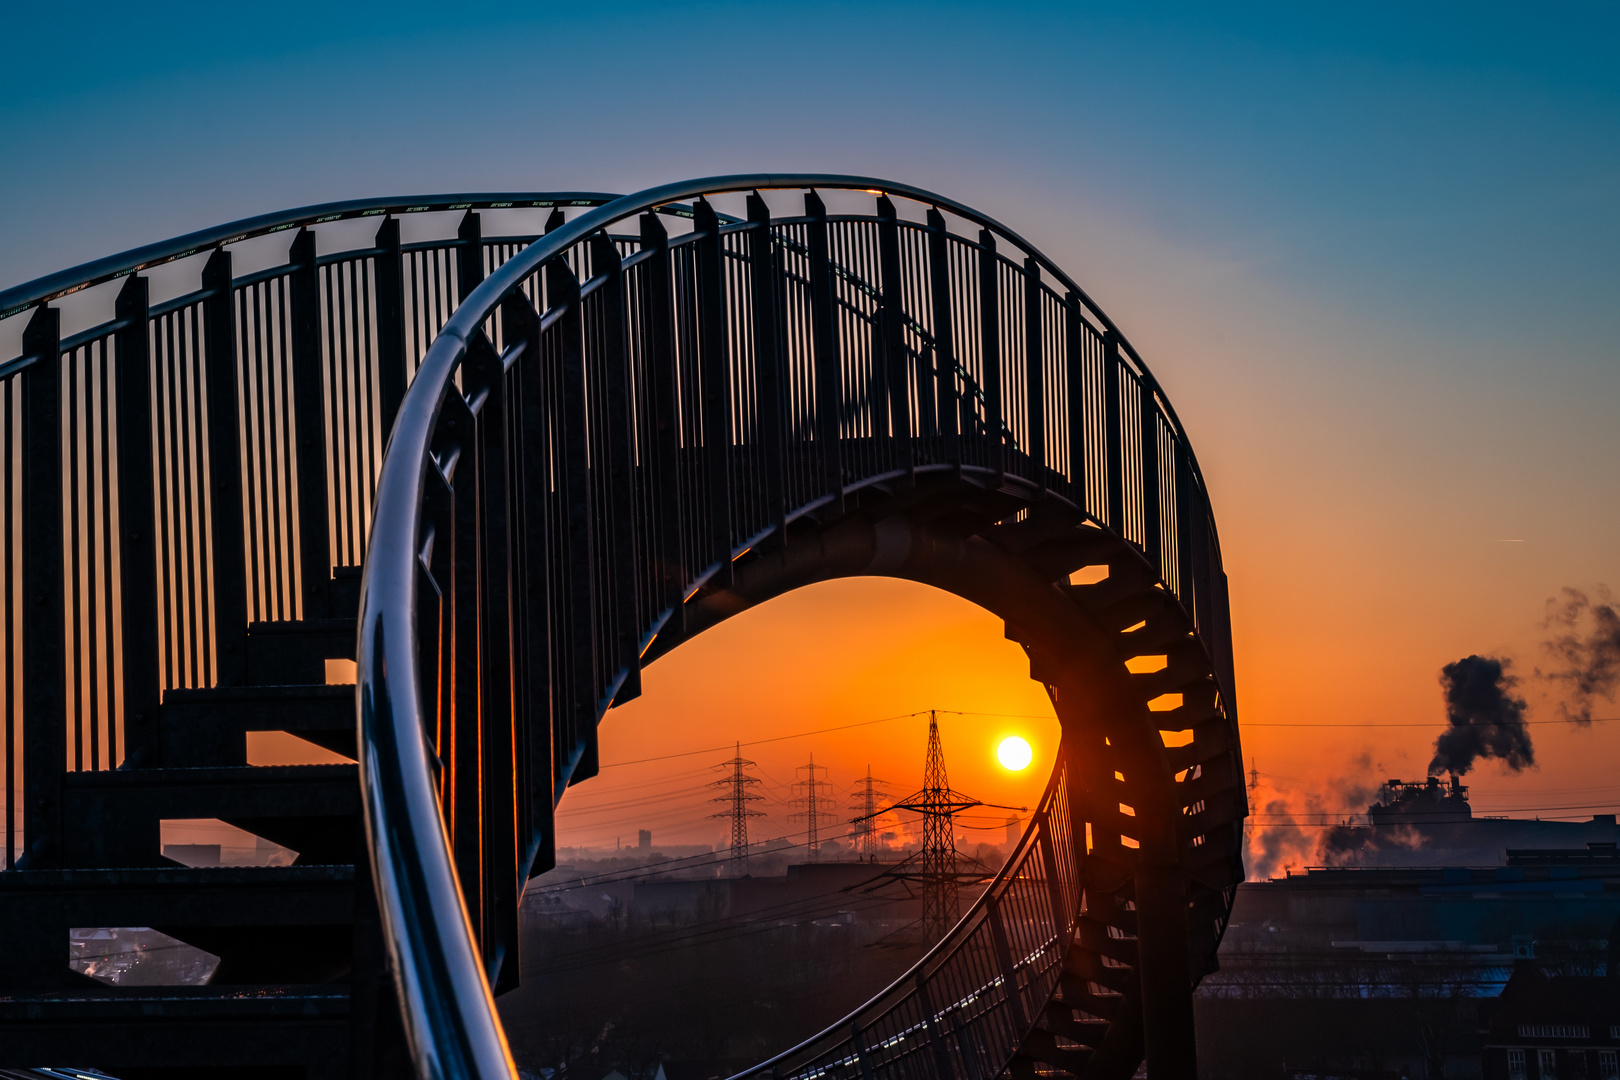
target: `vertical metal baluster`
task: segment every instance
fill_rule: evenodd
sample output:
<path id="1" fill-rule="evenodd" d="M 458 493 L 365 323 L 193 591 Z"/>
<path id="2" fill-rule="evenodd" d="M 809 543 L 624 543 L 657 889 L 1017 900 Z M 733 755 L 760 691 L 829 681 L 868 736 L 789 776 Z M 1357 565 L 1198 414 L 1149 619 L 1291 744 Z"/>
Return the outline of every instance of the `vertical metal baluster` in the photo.
<path id="1" fill-rule="evenodd" d="M 908 482 L 915 483 L 916 450 L 913 445 L 911 420 L 912 400 L 904 335 L 904 280 L 901 271 L 896 207 L 885 194 L 877 198 L 880 299 L 877 316 L 880 351 L 873 361 L 882 367 L 874 375 L 884 383 L 889 409 L 889 426 L 895 450 L 903 462 Z"/>
<path id="2" fill-rule="evenodd" d="M 103 476 L 98 469 L 100 434 L 99 359 L 104 362 L 107 342 L 103 340 L 84 347 L 83 353 L 84 461 L 81 485 L 85 507 L 85 537 L 82 549 L 84 590 L 83 627 L 86 678 L 81 683 L 83 703 L 80 707 L 89 735 L 88 759 L 92 770 L 101 768 L 101 662 L 99 640 L 101 595 L 98 586 L 98 544 L 102 520 L 98 513 Z"/>
<path id="3" fill-rule="evenodd" d="M 630 358 L 626 338 L 627 306 L 623 268 L 616 245 L 602 232 L 591 239 L 592 271 L 607 278 L 596 290 L 602 322 L 601 361 L 605 377 L 605 396 L 608 484 L 610 506 L 612 563 L 615 575 L 617 665 L 625 671 L 624 681 L 614 697 L 615 706 L 636 698 L 641 693 L 640 644 L 634 455 L 635 418 L 630 393 Z"/>
<path id="4" fill-rule="evenodd" d="M 66 412 L 66 477 L 68 508 L 68 530 L 65 549 L 67 582 L 67 630 L 71 640 L 70 663 L 66 685 L 70 696 L 67 706 L 70 710 L 73 727 L 72 757 L 75 771 L 84 771 L 85 741 L 83 699 L 83 660 L 80 549 L 80 505 L 82 488 L 79 465 L 80 418 L 82 403 L 79 385 L 80 350 L 64 353 L 66 386 L 62 404 Z"/>
<path id="5" fill-rule="evenodd" d="M 266 511 L 271 523 L 270 537 L 278 569 L 275 590 L 279 620 L 296 620 L 302 617 L 301 585 L 293 519 L 295 481 L 290 466 L 296 452 L 290 434 L 290 350 L 287 281 L 285 276 L 266 283 L 263 296 L 264 340 L 264 361 L 268 368 L 264 443 L 269 460 L 270 489 L 267 493 Z"/>
<path id="6" fill-rule="evenodd" d="M 359 353 L 361 380 L 364 391 L 359 407 L 363 417 L 365 437 L 363 444 L 366 466 L 363 472 L 363 483 L 358 494 L 359 506 L 359 558 L 356 565 L 363 561 L 373 499 L 387 430 L 379 431 L 379 372 L 376 366 L 379 344 L 374 338 L 374 323 L 377 315 L 373 295 L 373 274 L 368 274 L 365 259 L 356 260 L 359 290 L 361 339 Z"/>
<path id="7" fill-rule="evenodd" d="M 1161 539 L 1161 520 L 1162 506 L 1160 488 L 1158 442 L 1158 412 L 1154 393 L 1149 380 L 1145 377 L 1139 382 L 1140 400 L 1139 416 L 1142 462 L 1142 505 L 1144 525 L 1144 551 L 1151 565 L 1162 579 L 1164 575 L 1163 554 Z"/>
<path id="8" fill-rule="evenodd" d="M 805 214 L 810 220 L 808 227 L 810 315 L 816 399 L 816 438 L 818 442 L 822 490 L 832 496 L 832 511 L 836 516 L 844 511 L 842 448 L 842 382 L 828 228 L 825 205 L 813 189 L 804 195 Z"/>
<path id="9" fill-rule="evenodd" d="M 330 416 L 331 436 L 327 451 L 332 471 L 331 493 L 335 503 L 332 515 L 333 538 L 331 555 L 334 564 L 348 565 L 352 518 L 352 478 L 353 446 L 349 421 L 349 378 L 352 370 L 346 362 L 347 343 L 345 328 L 347 314 L 340 264 L 328 264 L 323 269 L 321 277 L 326 325 L 327 408 Z"/>
<path id="10" fill-rule="evenodd" d="M 718 218 L 708 201 L 701 199 L 694 203 L 694 227 L 700 234 L 694 254 L 696 264 L 703 444 L 708 476 L 709 560 L 718 566 L 708 585 L 716 589 L 729 588 L 733 582 L 731 557 L 733 545 L 730 500 L 730 364 L 728 355 L 726 324 L 727 316 L 722 261 L 723 256 Z"/>
<path id="11" fill-rule="evenodd" d="M 245 548 L 242 511 L 242 473 L 240 457 L 236 351 L 230 253 L 220 247 L 210 257 L 202 275 L 203 287 L 215 293 L 203 302 L 206 337 L 209 461 L 214 616 L 219 686 L 241 685 L 247 681 L 246 640 L 247 629 Z"/>
<path id="12" fill-rule="evenodd" d="M 962 451 L 959 431 L 960 407 L 956 375 L 957 358 L 952 315 L 948 231 L 942 213 L 936 208 L 930 206 L 927 217 L 930 276 L 929 284 L 933 318 L 934 355 L 938 405 L 937 420 L 939 432 L 944 437 L 947 459 L 959 475 L 962 462 Z"/>
<path id="13" fill-rule="evenodd" d="M 852 1050 L 857 1059 L 863 1080 L 874 1080 L 873 1072 L 864 1043 L 863 1033 L 858 1021 L 852 1018 L 850 1022 L 850 1039 Z"/>
<path id="14" fill-rule="evenodd" d="M 63 840 L 60 800 L 66 757 L 66 725 L 63 584 L 63 549 L 61 412 L 62 398 L 59 311 L 42 305 L 32 315 L 23 335 L 23 354 L 39 358 L 22 372 L 23 411 L 22 424 L 23 587 L 26 598 L 23 613 L 24 866 L 43 868 L 59 857 Z"/>
<path id="15" fill-rule="evenodd" d="M 454 627 L 454 591 L 455 533 L 453 492 L 438 464 L 442 458 L 445 429 L 442 423 L 436 425 L 433 437 L 434 462 L 427 471 L 424 498 L 424 519 L 432 523 L 432 541 L 426 565 L 418 574 L 429 590 L 418 594 L 423 603 L 418 612 L 419 665 L 424 669 L 430 662 L 433 666 L 431 684 L 434 688 L 435 726 L 431 734 L 436 754 L 438 788 L 446 825 L 453 844 L 455 760 L 454 747 Z"/>
<path id="16" fill-rule="evenodd" d="M 85 563 L 85 631 L 88 678 L 86 684 L 88 703 L 86 719 L 90 735 L 90 768 L 95 769 L 110 768 L 103 764 L 103 700 L 110 707 L 110 685 L 104 695 L 102 681 L 105 657 L 101 645 L 101 630 L 106 620 L 102 613 L 109 582 L 100 575 L 102 553 L 106 547 L 107 506 L 106 495 L 107 478 L 105 468 L 106 411 L 105 392 L 109 342 L 105 338 L 85 348 L 84 394 L 86 417 L 84 484 L 86 506 L 84 555 Z"/>
<path id="17" fill-rule="evenodd" d="M 673 631 L 681 634 L 686 561 L 682 541 L 682 513 L 680 391 L 675 344 L 673 284 L 667 231 L 656 213 L 646 213 L 640 219 L 642 249 L 651 252 L 640 273 L 643 306 L 642 321 L 652 400 L 654 445 L 644 458 L 657 503 L 659 580 L 661 586 L 658 607 L 672 609 Z"/>
<path id="18" fill-rule="evenodd" d="M 115 541 L 112 530 L 114 497 L 113 476 L 114 457 L 110 446 L 118 414 L 110 396 L 114 377 L 110 371 L 113 361 L 113 342 L 104 340 L 101 345 L 99 398 L 101 410 L 100 425 L 100 492 L 102 503 L 101 529 L 102 581 L 99 598 L 105 607 L 102 621 L 105 631 L 103 660 L 105 676 L 107 768 L 119 766 L 117 728 L 122 711 L 116 684 L 118 654 L 114 625 L 115 594 L 114 549 Z"/>
<path id="19" fill-rule="evenodd" d="M 482 944 L 488 976 L 497 993 L 518 986 L 518 903 L 519 897 L 516 801 L 516 758 L 512 680 L 511 587 L 506 381 L 502 360 L 485 334 L 478 331 L 469 342 L 461 367 L 470 391 L 485 395 L 477 414 L 477 445 L 472 448 L 478 472 L 478 617 L 479 691 L 477 704 L 482 743 L 480 750 L 483 831 L 484 931 Z"/>
<path id="20" fill-rule="evenodd" d="M 440 410 L 440 421 L 449 443 L 460 450 L 450 477 L 454 555 L 450 570 L 452 670 L 453 690 L 450 732 L 452 741 L 451 792 L 445 817 L 453 828 L 455 861 L 477 940 L 486 942 L 488 883 L 484 876 L 483 786 L 485 782 L 479 706 L 483 659 L 480 648 L 479 513 L 478 422 L 459 390 L 449 387 Z"/>
<path id="21" fill-rule="evenodd" d="M 1176 540 L 1178 595 L 1185 608 L 1192 614 L 1195 629 L 1202 625 L 1207 618 L 1197 586 L 1198 572 L 1195 553 L 1198 542 L 1196 519 L 1200 511 L 1196 495 L 1188 449 L 1179 437 L 1175 442 L 1174 479 L 1176 514 Z"/>
<path id="22" fill-rule="evenodd" d="M 983 387 L 986 399 L 986 420 L 989 443 L 993 457 L 992 464 L 998 476 L 1004 472 L 1006 464 L 1005 444 L 1003 431 L 999 293 L 998 279 L 999 267 L 994 235 L 987 229 L 981 229 L 979 239 L 979 308 L 981 336 L 981 356 Z"/>
<path id="23" fill-rule="evenodd" d="M 299 556 L 303 618 L 329 618 L 332 556 L 330 546 L 326 433 L 326 406 L 323 385 L 320 322 L 320 286 L 314 233 L 303 228 L 294 239 L 290 252 L 291 366 L 297 465 L 297 503 L 299 522 Z"/>
<path id="24" fill-rule="evenodd" d="M 248 517 L 249 571 L 249 620 L 275 619 L 272 549 L 269 538 L 273 525 L 266 512 L 269 479 L 264 435 L 266 410 L 262 311 L 256 302 L 263 284 L 242 290 L 237 299 L 237 322 L 241 355 L 240 377 L 244 380 L 243 401 L 247 415 L 244 420 L 244 440 L 247 444 L 247 458 L 244 464 L 248 482 L 244 500 Z"/>
<path id="25" fill-rule="evenodd" d="M 591 777 L 597 773 L 596 695 L 601 681 L 596 665 L 596 610 L 591 561 L 596 550 L 591 499 L 583 323 L 578 280 L 564 259 L 558 258 L 546 264 L 548 304 L 563 311 L 555 327 L 558 336 L 555 360 L 561 399 L 554 404 L 561 434 L 559 479 L 563 488 L 566 581 L 569 634 L 562 644 L 568 657 L 569 707 L 568 724 L 573 736 L 567 761 L 561 763 L 570 784 Z"/>
<path id="26" fill-rule="evenodd" d="M 1029 453 L 1033 471 L 1032 478 L 1043 493 L 1047 486 L 1046 449 L 1046 392 L 1044 382 L 1045 369 L 1041 274 L 1039 262 L 1032 256 L 1026 256 L 1024 267 L 1025 295 L 1025 334 L 1027 409 L 1029 432 Z"/>
<path id="27" fill-rule="evenodd" d="M 1108 526 L 1122 536 L 1126 534 L 1125 505 L 1125 489 L 1121 405 L 1120 354 L 1117 334 L 1111 329 L 1104 334 L 1103 372 L 1106 469 L 1108 488 Z"/>
<path id="28" fill-rule="evenodd" d="M 458 264 L 458 303 L 464 300 L 484 280 L 480 214 L 468 209 L 458 228 L 457 238 Z"/>
<path id="29" fill-rule="evenodd" d="M 178 684 L 176 673 L 180 648 L 175 599 L 175 564 L 171 534 L 171 482 L 174 456 L 172 387 L 173 327 L 175 316 L 171 315 L 160 320 L 152 336 L 157 352 L 153 365 L 152 388 L 156 421 L 154 437 L 157 443 L 154 471 L 157 505 L 157 529 L 152 536 L 156 546 L 159 610 L 163 633 L 162 650 L 162 673 L 159 691 Z"/>
<path id="30" fill-rule="evenodd" d="M 777 302 L 778 269 L 769 208 L 757 191 L 747 198 L 747 211 L 750 228 L 747 234 L 752 312 L 752 342 L 754 354 L 758 436 L 763 448 L 760 463 L 764 476 L 765 517 L 775 529 L 778 544 L 786 542 L 785 432 L 786 396 L 785 356 L 779 347 L 779 329 L 782 321 Z"/>
<path id="31" fill-rule="evenodd" d="M 517 523 L 522 541 L 515 553 L 517 578 L 520 584 L 519 660 L 519 760 L 524 782 L 519 789 L 519 805 L 527 807 L 527 838 L 522 857 L 530 875 L 547 871 L 555 865 L 554 790 L 554 718 L 552 714 L 548 562 L 550 471 L 546 386 L 538 314 L 520 291 L 503 301 L 501 312 L 503 337 L 510 345 L 521 342 L 523 351 L 516 364 L 517 426 L 516 433 Z"/>
<path id="32" fill-rule="evenodd" d="M 1085 370 L 1086 327 L 1081 312 L 1079 294 L 1069 290 L 1065 298 L 1066 366 L 1069 438 L 1069 498 L 1082 513 L 1088 512 L 1086 470 L 1089 427 Z"/>
<path id="33" fill-rule="evenodd" d="M 408 384 L 405 350 L 405 310 L 400 228 L 399 220 L 389 215 L 376 233 L 375 245 L 380 252 L 374 259 L 376 302 L 380 427 L 384 448 Z"/>
<path id="34" fill-rule="evenodd" d="M 26 453 L 19 435 L 15 388 L 20 384 L 20 375 L 0 380 L 0 409 L 4 410 L 0 430 L 5 441 L 0 457 L 0 466 L 4 467 L 3 488 L 3 532 L 0 536 L 0 552 L 4 552 L 4 633 L 0 635 L 0 644 L 4 645 L 5 773 L 6 847 L 3 866 L 10 870 L 16 858 L 17 785 L 17 757 L 16 718 L 19 711 L 16 697 L 15 658 L 19 623 L 16 603 L 18 582 L 17 549 L 18 540 L 14 517 L 15 491 L 14 472 Z"/>
<path id="35" fill-rule="evenodd" d="M 931 998 L 929 982 L 919 966 L 915 979 L 916 994 L 924 1016 L 924 1025 L 932 1052 L 938 1080 L 954 1080 L 954 1070 L 949 1051 L 940 1028 L 937 1015 Z"/>
<path id="36" fill-rule="evenodd" d="M 178 425 L 180 454 L 177 482 L 177 524 L 184 556 L 183 594 L 185 606 L 187 644 L 185 685 L 194 686 L 205 681 L 204 672 L 209 644 L 205 637 L 205 615 L 200 609 L 204 601 L 202 583 L 207 571 L 201 567 L 205 539 L 199 489 L 204 470 L 200 460 L 193 469 L 193 457 L 200 457 L 201 451 L 196 445 L 198 413 L 199 337 L 197 309 L 193 306 L 178 313 L 176 331 L 180 351 L 176 354 Z"/>

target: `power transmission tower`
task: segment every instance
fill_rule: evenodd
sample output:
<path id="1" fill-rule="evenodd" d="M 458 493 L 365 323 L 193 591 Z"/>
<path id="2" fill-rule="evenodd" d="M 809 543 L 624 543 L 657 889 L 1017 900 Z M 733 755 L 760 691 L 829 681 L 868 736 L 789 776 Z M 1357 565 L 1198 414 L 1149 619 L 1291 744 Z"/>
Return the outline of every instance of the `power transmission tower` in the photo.
<path id="1" fill-rule="evenodd" d="M 960 885 L 964 879 L 978 881 L 990 876 L 983 867 L 976 871 L 960 869 L 954 838 L 953 818 L 956 814 L 985 804 L 950 788 L 947 776 L 936 713 L 931 710 L 922 790 L 893 804 L 890 809 L 912 811 L 922 816 L 923 844 L 918 854 L 889 875 L 919 882 L 922 888 L 923 910 L 921 929 L 924 941 L 930 943 L 942 939 L 960 916 Z"/>
<path id="2" fill-rule="evenodd" d="M 750 803 L 762 801 L 763 797 L 751 789 L 761 781 L 743 770 L 756 766 L 755 762 L 741 758 L 739 741 L 733 759 L 724 762 L 718 768 L 731 770 L 728 776 L 714 782 L 714 786 L 730 788 L 729 792 L 717 797 L 713 801 L 728 804 L 728 809 L 710 816 L 717 818 L 731 818 L 730 854 L 731 873 L 734 878 L 746 874 L 748 857 L 748 818 L 764 816 L 763 812 L 750 807 Z"/>
<path id="3" fill-rule="evenodd" d="M 832 786 L 827 780 L 817 778 L 817 771 L 826 774 L 827 768 L 814 763 L 812 753 L 809 764 L 797 767 L 795 772 L 806 772 L 806 780 L 795 781 L 794 788 L 803 790 L 804 794 L 794 799 L 794 804 L 804 808 L 802 812 L 794 815 L 795 819 L 807 821 L 807 846 L 812 859 L 819 858 L 819 823 L 834 816 L 830 808 L 832 796 L 825 791 Z"/>
<path id="4" fill-rule="evenodd" d="M 858 790 L 854 794 L 851 808 L 860 812 L 859 816 L 851 820 L 855 833 L 855 846 L 858 857 L 861 861 L 876 863 L 877 857 L 878 817 L 890 808 L 879 804 L 888 796 L 882 789 L 887 782 L 873 777 L 869 766 L 865 777 L 857 781 Z"/>

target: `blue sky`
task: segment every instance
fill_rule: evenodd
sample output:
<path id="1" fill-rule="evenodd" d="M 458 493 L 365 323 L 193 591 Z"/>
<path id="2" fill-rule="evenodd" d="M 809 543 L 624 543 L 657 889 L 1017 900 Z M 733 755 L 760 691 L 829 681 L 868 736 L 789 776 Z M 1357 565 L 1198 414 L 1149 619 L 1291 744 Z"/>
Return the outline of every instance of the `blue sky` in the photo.
<path id="1" fill-rule="evenodd" d="M 1620 8 L 1613 4 L 939 5 L 293 4 L 32 5 L 9 13 L 0 84 L 0 281 L 9 284 L 150 240 L 276 208 L 371 194 L 545 188 L 628 190 L 686 176 L 767 169 L 866 173 L 930 187 L 981 208 L 1036 241 L 1081 281 L 1134 339 L 1173 397 L 1211 478 L 1227 548 L 1249 720 L 1343 714 L 1435 716 L 1437 666 L 1469 651 L 1504 650 L 1533 663 L 1542 601 L 1562 586 L 1620 585 L 1620 163 Z M 1285 687 L 1332 680 L 1348 664 L 1363 677 L 1316 699 Z M 1371 747 L 1386 758 L 1425 756 L 1418 742 Z M 1595 734 L 1571 735 L 1570 755 L 1591 754 Z"/>

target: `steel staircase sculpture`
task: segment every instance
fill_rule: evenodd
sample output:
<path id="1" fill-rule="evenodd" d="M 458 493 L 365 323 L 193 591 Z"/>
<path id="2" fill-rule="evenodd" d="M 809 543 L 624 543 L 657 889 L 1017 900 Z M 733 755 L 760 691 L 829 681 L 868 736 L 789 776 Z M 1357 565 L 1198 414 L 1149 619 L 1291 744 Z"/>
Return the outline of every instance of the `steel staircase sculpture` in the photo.
<path id="1" fill-rule="evenodd" d="M 243 222 L 89 265 L 0 294 L 0 317 L 27 317 L 21 357 L 0 366 L 8 840 L 0 891 L 0 1067 L 79 1063 L 130 1076 L 225 1065 L 316 1076 L 512 1077 L 492 995 L 515 985 L 522 882 L 551 866 L 553 808 L 568 786 L 596 772 L 595 724 L 638 691 L 641 666 L 731 614 L 813 581 L 864 573 L 908 577 L 954 591 L 1003 617 L 1064 723 L 1064 751 L 1030 830 L 994 884 L 917 968 L 839 1026 L 756 1070 L 783 1079 L 1068 1075 L 1098 1077 L 1192 1077 L 1191 989 L 1213 963 L 1240 870 L 1241 784 L 1224 573 L 1201 474 L 1167 399 L 1123 337 L 1070 279 L 1018 236 L 964 205 L 903 185 L 836 176 L 736 176 L 634 194 L 482 195 L 335 204 Z M 70 928 L 151 926 L 221 958 L 208 986 L 108 987 L 68 968 Z M 292 866 L 183 868 L 160 854 L 161 821 L 218 818 L 299 853 Z M 356 761 L 356 765 L 250 766 L 247 732 L 288 731 Z M 122 278 L 113 319 L 62 337 L 62 298 Z M 481 210 L 552 206 L 545 235 L 483 238 Z M 149 303 L 150 268 L 189 257 L 203 262 L 199 290 Z M 379 217 L 371 247 L 321 254 L 316 237 L 329 222 Z M 455 238 L 403 243 L 400 223 L 434 210 L 463 213 Z M 233 276 L 232 254 L 296 229 L 284 262 Z"/>

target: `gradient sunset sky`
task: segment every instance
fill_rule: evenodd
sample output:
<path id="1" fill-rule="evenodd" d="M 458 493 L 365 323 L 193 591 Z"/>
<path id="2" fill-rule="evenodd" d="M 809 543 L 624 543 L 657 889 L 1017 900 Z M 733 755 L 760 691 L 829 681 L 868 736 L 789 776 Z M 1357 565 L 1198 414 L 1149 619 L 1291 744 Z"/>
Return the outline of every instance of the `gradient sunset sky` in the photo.
<path id="1" fill-rule="evenodd" d="M 1620 587 L 1620 14 L 1613 3 L 1272 5 L 753 5 L 293 3 L 274 5 L 27 5 L 8 13 L 0 85 L 0 283 L 10 285 L 97 256 L 254 213 L 346 197 L 467 190 L 630 190 L 689 176 L 776 169 L 870 174 L 934 189 L 981 209 L 1034 241 L 1081 282 L 1134 342 L 1177 405 L 1212 489 L 1231 586 L 1242 736 L 1274 800 L 1316 791 L 1330 809 L 1351 808 L 1365 782 L 1422 775 L 1442 722 L 1440 666 L 1472 652 L 1511 657 L 1531 709 L 1539 768 L 1511 777 L 1490 762 L 1469 775 L 1480 810 L 1578 816 L 1620 808 L 1620 724 L 1563 725 L 1542 680 L 1545 603 L 1565 588 Z M 992 617 L 923 587 L 859 582 L 817 587 L 739 619 L 649 669 L 646 698 L 606 720 L 603 777 L 577 794 L 575 839 L 601 844 L 650 826 L 664 839 L 713 840 L 701 786 L 720 753 L 615 764 L 934 709 L 1005 716 L 949 716 L 944 724 L 953 781 L 985 800 L 1019 803 L 1038 790 L 1055 736 L 1049 709 Z M 869 762 L 901 795 L 917 785 L 925 722 L 914 718 L 748 748 L 776 798 L 811 751 L 846 790 Z M 1019 780 L 992 766 L 993 739 L 1016 728 L 1037 744 L 1036 767 Z"/>

